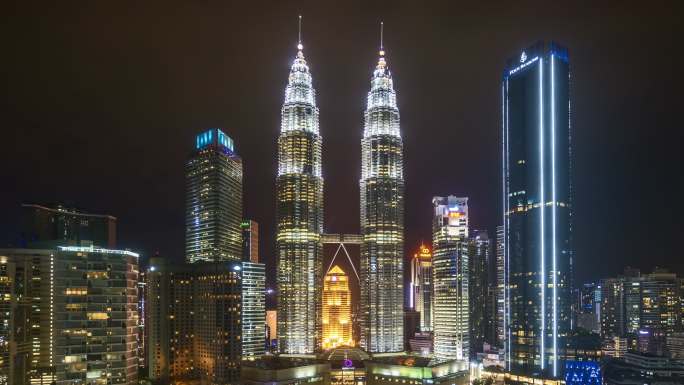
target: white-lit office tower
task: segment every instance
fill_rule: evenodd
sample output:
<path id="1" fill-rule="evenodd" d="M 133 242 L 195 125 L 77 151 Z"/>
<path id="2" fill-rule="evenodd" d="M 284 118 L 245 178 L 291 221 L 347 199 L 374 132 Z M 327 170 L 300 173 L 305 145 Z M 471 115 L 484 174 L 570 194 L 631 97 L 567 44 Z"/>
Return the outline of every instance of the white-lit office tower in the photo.
<path id="1" fill-rule="evenodd" d="M 256 359 L 265 353 L 266 326 L 265 289 L 265 264 L 250 262 L 246 261 L 242 263 L 242 279 L 241 283 L 242 307 L 241 312 L 242 318 L 241 322 L 242 332 L 242 359 Z"/>
<path id="2" fill-rule="evenodd" d="M 196 136 L 195 149 L 186 165 L 186 231 L 185 235 L 186 259 L 189 263 L 202 262 L 240 261 L 242 257 L 242 232 L 241 227 L 243 206 L 242 202 L 243 172 L 242 160 L 235 151 L 233 140 L 219 129 L 210 129 Z"/>
<path id="3" fill-rule="evenodd" d="M 297 54 L 291 67 L 285 92 L 285 97 L 281 112 L 281 124 L 278 142 L 278 171 L 276 181 L 277 199 L 277 237 L 276 241 L 278 297 L 278 333 L 279 345 L 281 353 L 300 354 L 312 353 L 320 347 L 321 339 L 322 248 L 319 237 L 323 230 L 323 184 L 321 155 L 322 139 L 319 133 L 319 111 L 316 103 L 311 74 L 303 53 L 303 47 L 300 41 Z"/>
<path id="4" fill-rule="evenodd" d="M 469 289 L 468 282 L 469 278 L 468 241 L 468 198 L 461 198 L 453 196 L 433 198 L 433 274 L 434 296 L 434 355 L 437 360 L 467 360 L 469 356 Z"/>
<path id="5" fill-rule="evenodd" d="M 496 245 L 495 288 L 495 294 L 496 298 L 495 309 L 496 335 L 496 346 L 503 348 L 505 341 L 505 325 L 507 314 L 506 309 L 505 270 L 504 227 L 501 225 L 496 227 Z"/>
<path id="6" fill-rule="evenodd" d="M 502 79 L 503 139 L 502 151 L 503 207 L 509 312 L 506 351 L 507 368 L 514 373 L 536 373 L 544 377 L 560 377 L 564 367 L 562 353 L 571 326 L 571 284 L 573 252 L 571 230 L 571 196 L 570 105 L 569 96 L 570 76 L 567 50 L 553 43 L 539 42 L 523 50 L 507 61 Z"/>
<path id="7" fill-rule="evenodd" d="M 415 254 L 411 260 L 411 290 L 409 300 L 409 307 L 420 313 L 420 332 L 431 332 L 433 328 L 433 296 L 432 273 L 432 254 L 429 247 L 421 244 L 419 252 Z"/>
<path id="8" fill-rule="evenodd" d="M 364 130 L 361 142 L 362 164 L 360 187 L 360 226 L 362 238 L 360 265 L 360 346 L 370 352 L 395 352 L 404 350 L 403 312 L 404 302 L 403 280 L 404 200 L 403 158 L 403 145 L 400 133 L 400 120 L 392 78 L 385 59 L 385 53 L 381 46 L 378 63 L 371 78 L 371 88 L 367 97 L 367 108 L 364 115 Z"/>

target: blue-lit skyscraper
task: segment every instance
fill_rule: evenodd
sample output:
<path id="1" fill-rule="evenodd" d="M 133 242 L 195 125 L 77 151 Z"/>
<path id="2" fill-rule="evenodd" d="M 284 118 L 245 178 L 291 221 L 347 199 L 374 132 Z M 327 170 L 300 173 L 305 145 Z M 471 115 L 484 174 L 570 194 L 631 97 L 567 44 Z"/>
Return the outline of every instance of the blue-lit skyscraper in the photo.
<path id="1" fill-rule="evenodd" d="M 243 172 L 242 161 L 235 151 L 233 140 L 219 129 L 210 129 L 196 136 L 194 150 L 186 166 L 186 260 L 190 263 L 201 262 L 240 261 L 242 257 L 242 198 Z"/>
<path id="2" fill-rule="evenodd" d="M 538 42 L 507 61 L 502 81 L 503 125 L 503 209 L 508 316 L 506 320 L 506 354 L 507 366 L 511 371 L 548 376 L 561 376 L 563 365 L 560 359 L 570 327 L 572 255 L 571 230 L 571 163 L 569 81 L 570 77 L 567 50 L 553 43 Z"/>

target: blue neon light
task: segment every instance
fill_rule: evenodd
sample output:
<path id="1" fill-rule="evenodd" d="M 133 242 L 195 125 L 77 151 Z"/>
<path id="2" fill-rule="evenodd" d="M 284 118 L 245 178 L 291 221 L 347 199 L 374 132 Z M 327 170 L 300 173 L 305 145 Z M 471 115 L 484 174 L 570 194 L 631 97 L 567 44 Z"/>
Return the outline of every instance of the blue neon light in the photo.
<path id="1" fill-rule="evenodd" d="M 196 136 L 196 149 L 199 150 L 203 149 L 211 145 L 216 145 L 234 152 L 234 141 L 227 135 L 219 129 L 215 128 L 216 129 L 210 129 Z"/>
<path id="2" fill-rule="evenodd" d="M 553 372 L 556 377 L 557 375 L 557 289 L 557 279 L 556 248 L 556 202 L 555 147 L 556 146 L 555 139 L 555 79 L 554 58 L 553 54 L 550 56 L 551 66 L 551 130 L 552 184 L 552 251 L 553 285 L 553 340 L 554 362 Z"/>
<path id="3" fill-rule="evenodd" d="M 599 363 L 594 361 L 566 361 L 565 370 L 565 380 L 566 384 L 598 385 L 602 384 L 602 378 L 601 369 Z"/>

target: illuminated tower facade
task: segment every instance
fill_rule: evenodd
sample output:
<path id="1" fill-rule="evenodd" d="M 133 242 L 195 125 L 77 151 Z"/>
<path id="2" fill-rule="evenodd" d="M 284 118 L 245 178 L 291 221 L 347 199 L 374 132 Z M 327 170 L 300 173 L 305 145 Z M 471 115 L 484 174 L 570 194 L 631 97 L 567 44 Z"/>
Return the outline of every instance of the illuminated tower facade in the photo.
<path id="1" fill-rule="evenodd" d="M 277 279 L 279 292 L 278 305 L 278 336 L 281 353 L 302 354 L 312 353 L 320 347 L 321 317 L 322 247 L 319 239 L 323 229 L 323 180 L 321 172 L 321 155 L 322 139 L 319 133 L 319 112 L 315 102 L 315 91 L 312 85 L 312 79 L 300 42 L 297 55 L 292 65 L 285 91 L 285 98 L 281 113 L 281 128 L 278 143 L 278 171 L 276 180 L 277 198 Z"/>
<path id="2" fill-rule="evenodd" d="M 548 377 L 562 376 L 563 364 L 560 357 L 571 325 L 571 281 L 573 253 L 571 231 L 571 148 L 569 83 L 570 76 L 567 50 L 553 43 L 538 42 L 507 61 L 502 81 L 503 125 L 503 208 L 505 256 L 508 306 L 506 353 L 507 367 L 514 372 L 536 372 Z"/>
<path id="3" fill-rule="evenodd" d="M 334 266 L 325 276 L 323 287 L 322 326 L 323 339 L 322 344 L 323 349 L 329 349 L 341 346 L 353 346 L 351 315 L 351 292 L 349 286 L 348 277 L 344 271 L 338 266 Z"/>
<path id="4" fill-rule="evenodd" d="M 360 186 L 361 231 L 362 237 L 360 267 L 360 345 L 369 352 L 394 352 L 403 350 L 403 317 L 404 295 L 403 284 L 404 190 L 403 167 L 403 145 L 400 133 L 399 115 L 392 77 L 385 60 L 384 53 L 381 47 L 379 60 L 371 80 L 371 88 L 368 94 L 363 137 L 361 142 L 362 154 L 362 168 Z"/>
<path id="5" fill-rule="evenodd" d="M 188 263 L 205 262 L 240 261 L 242 257 L 242 204 L 243 170 L 242 161 L 235 151 L 233 140 L 219 129 L 210 129 L 196 136 L 195 149 L 186 165 L 186 259 Z"/>
<path id="6" fill-rule="evenodd" d="M 469 288 L 468 281 L 469 277 L 468 240 L 468 198 L 461 198 L 453 196 L 433 198 L 433 274 L 434 296 L 434 350 L 435 358 L 439 360 L 466 360 L 469 356 Z"/>
<path id="7" fill-rule="evenodd" d="M 420 313 L 420 332 L 429 332 L 433 330 L 433 296 L 432 273 L 432 254 L 429 247 L 421 244 L 419 253 L 416 253 L 411 260 L 411 290 L 409 300 L 409 305 L 416 311 Z"/>

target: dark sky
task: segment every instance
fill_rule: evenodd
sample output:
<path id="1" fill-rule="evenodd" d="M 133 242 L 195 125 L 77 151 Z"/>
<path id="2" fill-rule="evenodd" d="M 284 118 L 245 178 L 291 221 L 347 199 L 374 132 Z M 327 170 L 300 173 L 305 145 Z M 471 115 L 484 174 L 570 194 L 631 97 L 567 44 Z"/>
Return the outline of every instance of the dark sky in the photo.
<path id="1" fill-rule="evenodd" d="M 267 263 L 273 264 L 276 150 L 281 105 L 288 72 L 295 53 L 297 14 L 304 14 L 304 45 L 318 94 L 324 160 L 326 228 L 328 232 L 358 232 L 361 119 L 370 77 L 376 59 L 379 20 L 384 20 L 386 49 L 398 96 L 405 149 L 407 255 L 430 236 L 431 196 L 453 194 L 470 197 L 471 227 L 493 230 L 500 221 L 500 77 L 505 60 L 538 39 L 553 39 L 568 47 L 571 60 L 577 278 L 581 281 L 617 273 L 627 264 L 649 270 L 657 264 L 683 273 L 682 103 L 682 13 L 673 2 L 647 2 L 630 8 L 625 2 L 487 2 L 369 2 L 216 1 L 158 2 L 109 1 L 23 2 L 2 6 L 0 67 L 3 79 L 0 119 L 0 235 L 5 245 L 13 242 L 20 203 L 66 201 L 91 212 L 118 216 L 120 246 L 182 258 L 184 209 L 184 165 L 199 130 L 221 126 L 234 139 L 245 164 L 245 215 L 261 223 L 263 256 Z"/>

